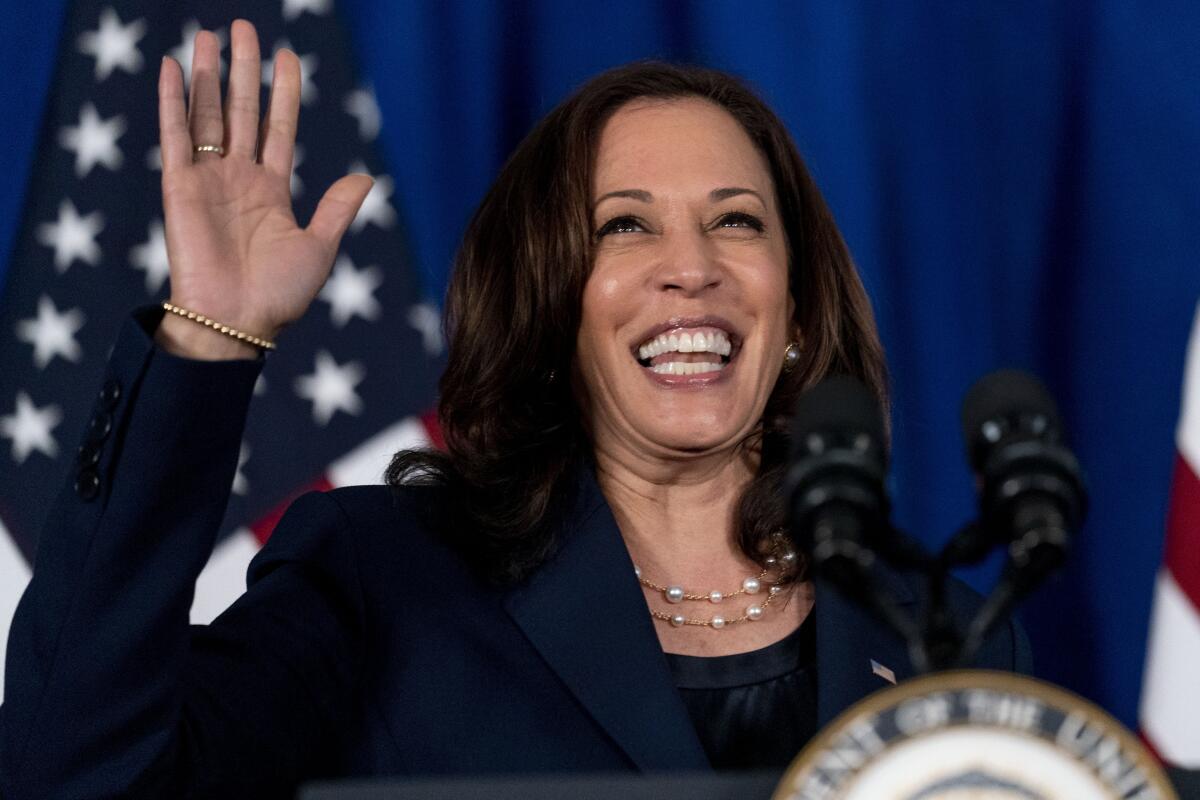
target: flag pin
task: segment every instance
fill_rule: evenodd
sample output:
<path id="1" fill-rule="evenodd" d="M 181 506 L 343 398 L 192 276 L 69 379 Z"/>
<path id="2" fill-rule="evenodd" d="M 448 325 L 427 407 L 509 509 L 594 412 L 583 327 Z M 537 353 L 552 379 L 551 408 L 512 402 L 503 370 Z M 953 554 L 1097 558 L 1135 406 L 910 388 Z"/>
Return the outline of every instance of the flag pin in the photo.
<path id="1" fill-rule="evenodd" d="M 871 658 L 870 662 L 873 674 L 877 675 L 893 685 L 897 683 L 895 674 L 892 670 Z"/>

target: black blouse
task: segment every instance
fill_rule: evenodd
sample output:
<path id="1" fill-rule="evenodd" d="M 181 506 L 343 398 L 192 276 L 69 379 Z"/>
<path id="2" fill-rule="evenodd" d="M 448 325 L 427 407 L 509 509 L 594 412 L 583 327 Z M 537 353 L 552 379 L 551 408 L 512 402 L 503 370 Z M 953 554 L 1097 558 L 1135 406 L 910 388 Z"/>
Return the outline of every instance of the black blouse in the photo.
<path id="1" fill-rule="evenodd" d="M 811 612 L 797 630 L 778 642 L 758 650 L 725 656 L 707 657 L 666 654 L 675 683 L 688 710 L 705 751 L 716 770 L 785 768 L 817 731 L 815 655 L 815 633 Z"/>

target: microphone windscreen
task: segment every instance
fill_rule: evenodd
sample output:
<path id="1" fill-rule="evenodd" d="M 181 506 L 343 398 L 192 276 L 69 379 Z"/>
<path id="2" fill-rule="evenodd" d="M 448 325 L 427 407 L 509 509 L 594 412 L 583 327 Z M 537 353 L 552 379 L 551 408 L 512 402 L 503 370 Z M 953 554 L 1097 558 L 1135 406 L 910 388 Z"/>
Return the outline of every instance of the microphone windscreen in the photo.
<path id="1" fill-rule="evenodd" d="M 873 392 L 860 381 L 850 375 L 835 375 L 826 378 L 802 394 L 795 407 L 792 423 L 792 435 L 793 449 L 802 444 L 810 433 L 866 433 L 878 447 L 884 442 L 884 429 L 882 415 L 878 401 Z"/>
<path id="2" fill-rule="evenodd" d="M 991 421 L 1022 416 L 1029 417 L 1041 416 L 1044 420 L 1047 436 L 1057 436 L 1061 428 L 1057 407 L 1052 397 L 1040 381 L 1028 373 L 1013 369 L 1005 369 L 990 373 L 977 381 L 964 397 L 961 414 L 964 439 L 973 465 L 977 466 L 980 449 L 995 443 L 998 433 L 987 434 L 984 426 Z"/>

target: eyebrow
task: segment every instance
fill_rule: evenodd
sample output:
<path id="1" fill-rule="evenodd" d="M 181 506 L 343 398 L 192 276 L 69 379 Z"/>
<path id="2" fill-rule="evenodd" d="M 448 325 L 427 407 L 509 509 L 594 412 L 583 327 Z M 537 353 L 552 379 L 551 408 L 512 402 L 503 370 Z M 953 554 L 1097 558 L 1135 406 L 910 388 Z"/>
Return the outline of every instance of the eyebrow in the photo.
<path id="1" fill-rule="evenodd" d="M 709 201 L 718 202 L 738 195 L 747 194 L 754 196 L 765 206 L 766 202 L 758 192 L 752 189 L 741 187 L 726 187 L 715 189 L 709 193 Z M 653 196 L 649 191 L 638 189 L 625 189 L 606 193 L 597 199 L 593 205 L 598 205 L 606 199 L 615 198 L 628 198 L 647 203 L 653 202 Z"/>
<path id="2" fill-rule="evenodd" d="M 711 202 L 718 202 L 736 196 L 744 194 L 748 194 L 754 196 L 766 207 L 765 199 L 756 191 L 752 189 L 739 187 L 728 187 L 713 190 L 709 196 Z"/>

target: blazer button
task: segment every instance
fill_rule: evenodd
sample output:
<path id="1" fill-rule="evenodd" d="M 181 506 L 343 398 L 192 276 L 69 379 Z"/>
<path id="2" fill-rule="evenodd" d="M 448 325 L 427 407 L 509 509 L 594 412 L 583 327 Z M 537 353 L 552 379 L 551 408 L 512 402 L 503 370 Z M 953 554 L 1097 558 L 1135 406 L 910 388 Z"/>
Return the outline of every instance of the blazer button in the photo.
<path id="1" fill-rule="evenodd" d="M 99 444 L 84 444 L 79 447 L 77 453 L 77 462 L 79 467 L 93 467 L 97 465 L 99 461 L 101 448 Z"/>
<path id="2" fill-rule="evenodd" d="M 102 411 L 93 416 L 89 422 L 86 437 L 87 441 L 91 443 L 97 444 L 104 441 L 111 431 L 112 425 L 112 417 L 108 412 Z"/>
<path id="3" fill-rule="evenodd" d="M 89 468 L 81 471 L 77 476 L 74 487 L 77 494 L 85 501 L 89 501 L 95 498 L 99 491 L 101 482 L 98 473 L 94 470 Z"/>
<path id="4" fill-rule="evenodd" d="M 114 378 L 110 378 L 103 386 L 99 395 L 99 400 L 102 406 L 106 410 L 112 410 L 121 396 L 121 386 L 119 381 Z"/>

